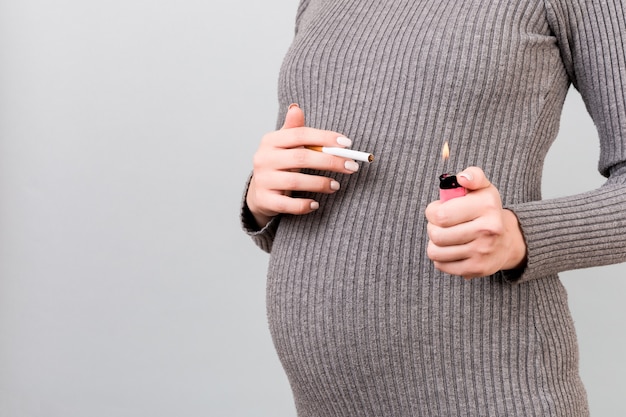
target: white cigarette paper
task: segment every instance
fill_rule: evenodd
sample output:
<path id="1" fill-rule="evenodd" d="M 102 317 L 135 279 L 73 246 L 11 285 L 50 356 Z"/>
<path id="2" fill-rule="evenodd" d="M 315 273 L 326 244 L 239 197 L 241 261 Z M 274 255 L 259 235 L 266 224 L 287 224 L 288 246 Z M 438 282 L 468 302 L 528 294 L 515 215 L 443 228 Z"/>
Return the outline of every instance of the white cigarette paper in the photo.
<path id="1" fill-rule="evenodd" d="M 370 153 L 366 152 L 343 148 L 335 147 L 330 147 L 311 146 L 307 147 L 312 150 L 319 151 L 328 154 L 341 157 L 348 158 L 355 160 L 371 163 L 374 159 L 374 155 Z"/>

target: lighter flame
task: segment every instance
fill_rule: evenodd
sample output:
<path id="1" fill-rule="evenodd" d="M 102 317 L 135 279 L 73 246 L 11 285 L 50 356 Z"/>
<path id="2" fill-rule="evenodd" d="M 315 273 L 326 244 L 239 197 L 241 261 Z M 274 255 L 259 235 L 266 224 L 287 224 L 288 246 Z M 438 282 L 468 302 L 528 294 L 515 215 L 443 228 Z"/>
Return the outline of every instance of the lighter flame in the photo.
<path id="1" fill-rule="evenodd" d="M 444 144 L 442 151 L 442 157 L 444 161 L 448 159 L 450 154 L 449 146 L 447 140 Z"/>

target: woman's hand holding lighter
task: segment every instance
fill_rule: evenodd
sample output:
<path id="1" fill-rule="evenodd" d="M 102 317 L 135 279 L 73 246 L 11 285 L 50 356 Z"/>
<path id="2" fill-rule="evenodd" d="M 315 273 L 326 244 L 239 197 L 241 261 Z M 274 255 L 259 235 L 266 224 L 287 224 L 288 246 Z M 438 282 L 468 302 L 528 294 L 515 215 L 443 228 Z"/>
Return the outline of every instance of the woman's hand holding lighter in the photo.
<path id="1" fill-rule="evenodd" d="M 513 212 L 503 208 L 498 190 L 491 184 L 480 168 L 470 167 L 457 176 L 459 184 L 467 190 L 468 195 L 445 202 L 438 200 L 428 205 L 425 213 L 428 221 L 427 229 L 429 238 L 427 253 L 437 269 L 450 274 L 462 276 L 466 279 L 490 275 L 499 271 L 520 268 L 526 261 L 526 245 L 517 218 Z"/>
<path id="2" fill-rule="evenodd" d="M 305 149 L 309 146 L 337 147 L 342 148 L 352 145 L 350 140 L 335 132 L 305 127 L 304 112 L 296 105 L 292 105 L 288 110 L 283 128 L 264 136 L 253 158 L 253 173 L 246 197 L 246 202 L 259 227 L 263 227 L 275 216 L 281 213 L 298 214 L 307 214 L 319 208 L 319 203 L 312 199 L 291 197 L 292 191 L 300 191 L 322 193 L 335 193 L 341 186 L 335 179 L 318 175 L 311 175 L 300 172 L 303 168 L 349 174 L 359 171 L 359 164 L 353 160 Z"/>

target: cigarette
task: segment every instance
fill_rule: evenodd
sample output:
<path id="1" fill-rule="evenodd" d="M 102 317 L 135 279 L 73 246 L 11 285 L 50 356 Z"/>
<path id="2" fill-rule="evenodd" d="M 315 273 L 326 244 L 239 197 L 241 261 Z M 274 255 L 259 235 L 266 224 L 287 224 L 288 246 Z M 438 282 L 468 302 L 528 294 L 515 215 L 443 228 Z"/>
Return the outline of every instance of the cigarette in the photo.
<path id="1" fill-rule="evenodd" d="M 371 163 L 374 159 L 374 155 L 370 153 L 366 152 L 343 148 L 335 147 L 307 146 L 308 149 L 328 154 L 360 161 Z"/>

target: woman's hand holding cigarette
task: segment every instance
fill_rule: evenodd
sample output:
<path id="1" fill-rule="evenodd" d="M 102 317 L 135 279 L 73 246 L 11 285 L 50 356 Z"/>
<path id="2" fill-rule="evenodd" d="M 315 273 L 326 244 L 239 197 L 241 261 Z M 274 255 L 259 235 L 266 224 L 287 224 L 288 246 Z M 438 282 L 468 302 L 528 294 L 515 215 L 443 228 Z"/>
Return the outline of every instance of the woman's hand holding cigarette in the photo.
<path id="1" fill-rule="evenodd" d="M 470 167 L 457 175 L 459 184 L 466 188 L 468 192 L 466 196 L 450 200 L 444 203 L 439 200 L 430 203 L 425 212 L 428 223 L 427 227 L 429 239 L 427 253 L 437 269 L 450 274 L 462 276 L 466 279 L 490 275 L 499 271 L 519 268 L 524 265 L 526 258 L 526 245 L 517 218 L 513 212 L 503 208 L 499 192 L 489 181 L 480 168 Z"/>
<path id="2" fill-rule="evenodd" d="M 275 216 L 281 213 L 298 214 L 307 214 L 319 208 L 319 203 L 312 199 L 291 197 L 292 191 L 300 191 L 322 193 L 333 193 L 341 188 L 339 182 L 329 177 L 301 173 L 302 168 L 348 174 L 358 171 L 359 165 L 354 160 L 331 155 L 304 148 L 308 146 L 347 147 L 351 144 L 350 140 L 335 132 L 305 127 L 304 112 L 296 105 L 291 105 L 287 113 L 284 125 L 280 130 L 266 134 L 263 138 L 253 158 L 253 173 L 246 197 L 246 202 L 259 227 L 263 227 Z"/>

